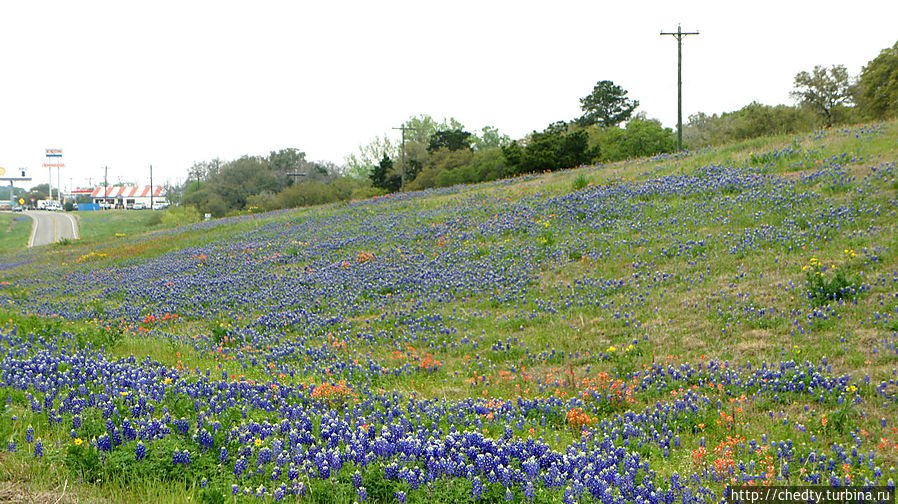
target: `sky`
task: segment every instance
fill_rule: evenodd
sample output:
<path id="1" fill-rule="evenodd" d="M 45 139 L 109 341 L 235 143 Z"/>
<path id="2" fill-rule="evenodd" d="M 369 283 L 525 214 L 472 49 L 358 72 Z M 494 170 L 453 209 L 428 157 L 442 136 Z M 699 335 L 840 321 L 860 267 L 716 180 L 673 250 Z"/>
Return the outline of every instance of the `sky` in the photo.
<path id="1" fill-rule="evenodd" d="M 63 149 L 62 188 L 101 185 L 105 166 L 109 182 L 148 184 L 152 164 L 155 184 L 182 182 L 193 163 L 213 159 L 229 160 L 291 147 L 304 151 L 309 159 L 344 164 L 344 158 L 379 135 L 400 136 L 390 129 L 413 115 L 428 114 L 437 119 L 453 116 L 472 131 L 490 125 L 515 138 L 580 115 L 579 98 L 588 95 L 597 81 L 610 80 L 626 89 L 646 115 L 676 128 L 677 39 L 660 31 L 700 31 L 683 40 L 683 120 L 698 110 L 709 114 L 735 110 L 751 102 L 794 104 L 789 96 L 795 74 L 818 65 L 844 64 L 853 76 L 878 53 L 898 41 L 898 1 L 757 1 L 751 2 L 503 0 L 453 1 L 190 1 L 0 1 L 0 165 L 9 172 L 24 167 L 34 181 L 16 184 L 25 187 L 47 182 L 45 148 Z"/>

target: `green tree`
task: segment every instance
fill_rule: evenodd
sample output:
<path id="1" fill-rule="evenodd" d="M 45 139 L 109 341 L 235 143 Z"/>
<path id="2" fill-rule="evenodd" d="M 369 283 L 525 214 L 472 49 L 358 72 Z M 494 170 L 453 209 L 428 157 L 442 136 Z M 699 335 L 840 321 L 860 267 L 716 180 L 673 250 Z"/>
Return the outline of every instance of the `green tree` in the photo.
<path id="1" fill-rule="evenodd" d="M 437 150 L 444 148 L 451 151 L 462 150 L 472 150 L 471 143 L 472 133 L 461 130 L 442 130 L 434 133 L 430 138 L 427 150 L 431 153 Z"/>
<path id="2" fill-rule="evenodd" d="M 834 123 L 834 113 L 837 107 L 851 104 L 851 80 L 844 65 L 834 65 L 829 70 L 818 64 L 810 73 L 806 71 L 799 72 L 795 77 L 794 82 L 795 89 L 789 94 L 803 105 L 809 107 L 817 113 L 828 127 Z"/>
<path id="3" fill-rule="evenodd" d="M 859 78 L 858 87 L 858 97 L 859 105 L 865 114 L 874 119 L 883 119 L 898 114 L 898 41 L 893 46 L 882 50 L 878 56 L 869 62 L 863 69 Z"/>
<path id="4" fill-rule="evenodd" d="M 26 201 L 26 205 L 32 205 L 31 201 L 32 199 L 36 201 L 41 200 L 47 199 L 49 196 L 49 184 L 38 184 L 30 189 L 23 197 Z"/>
<path id="5" fill-rule="evenodd" d="M 515 141 L 501 149 L 508 163 L 515 173 L 527 173 L 541 171 L 551 171 L 572 167 L 591 162 L 597 151 L 589 148 L 589 140 L 588 133 L 582 129 L 567 133 L 567 124 L 561 121 L 551 124 L 542 132 L 532 132 L 524 145 Z"/>
<path id="6" fill-rule="evenodd" d="M 431 136 L 440 131 L 464 130 L 464 125 L 453 118 L 445 118 L 438 122 L 429 115 L 425 114 L 419 114 L 421 115 L 409 117 L 401 126 L 411 129 L 406 131 L 406 142 L 420 143 L 428 146 Z"/>
<path id="7" fill-rule="evenodd" d="M 479 135 L 475 134 L 473 136 L 473 149 L 479 152 L 493 149 L 497 149 L 509 144 L 511 141 L 509 135 L 501 134 L 497 128 L 487 125 L 482 128 Z"/>
<path id="8" fill-rule="evenodd" d="M 487 151 L 474 153 L 472 159 L 466 165 L 437 173 L 435 181 L 437 187 L 446 187 L 458 184 L 470 184 L 498 179 L 506 176 L 506 161 L 500 149 L 494 149 Z"/>
<path id="9" fill-rule="evenodd" d="M 277 151 L 271 151 L 267 160 L 269 169 L 274 171 L 286 173 L 294 173 L 305 167 L 307 163 L 304 152 L 294 148 L 288 148 Z"/>
<path id="10" fill-rule="evenodd" d="M 591 94 L 580 99 L 581 109 L 584 113 L 577 121 L 582 127 L 596 124 L 603 127 L 613 127 L 629 119 L 633 112 L 640 103 L 636 100 L 631 100 L 626 97 L 628 92 L 621 87 L 608 80 L 603 80 L 596 84 Z"/>
<path id="11" fill-rule="evenodd" d="M 603 159 L 611 161 L 640 157 L 676 151 L 676 134 L 669 128 L 664 128 L 659 121 L 638 116 L 628 121 L 626 128 L 607 128 L 602 130 L 599 142 Z"/>
<path id="12" fill-rule="evenodd" d="M 436 186 L 436 177 L 443 172 L 453 170 L 468 165 L 474 156 L 474 153 L 468 149 L 461 149 L 453 150 L 443 147 L 432 152 L 426 164 L 420 174 L 410 183 L 408 187 L 415 190 L 431 188 Z"/>
<path id="13" fill-rule="evenodd" d="M 369 177 L 373 187 L 384 189 L 386 189 L 386 182 L 390 172 L 392 171 L 393 163 L 389 155 L 384 153 L 379 163 L 371 171 Z"/>
<path id="14" fill-rule="evenodd" d="M 372 141 L 365 145 L 360 145 L 357 153 L 351 154 L 345 158 L 346 168 L 345 175 L 358 179 L 370 178 L 368 177 L 383 155 L 395 158 L 399 156 L 399 142 L 391 139 L 388 135 L 374 137 Z"/>

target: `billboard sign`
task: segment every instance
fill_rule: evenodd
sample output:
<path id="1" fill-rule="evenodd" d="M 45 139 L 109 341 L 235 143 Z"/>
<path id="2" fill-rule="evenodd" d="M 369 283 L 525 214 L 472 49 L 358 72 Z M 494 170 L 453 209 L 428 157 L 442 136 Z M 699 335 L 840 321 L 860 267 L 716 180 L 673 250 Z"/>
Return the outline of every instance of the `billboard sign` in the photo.
<path id="1" fill-rule="evenodd" d="M 45 149 L 46 157 L 61 157 L 62 155 L 62 149 Z"/>

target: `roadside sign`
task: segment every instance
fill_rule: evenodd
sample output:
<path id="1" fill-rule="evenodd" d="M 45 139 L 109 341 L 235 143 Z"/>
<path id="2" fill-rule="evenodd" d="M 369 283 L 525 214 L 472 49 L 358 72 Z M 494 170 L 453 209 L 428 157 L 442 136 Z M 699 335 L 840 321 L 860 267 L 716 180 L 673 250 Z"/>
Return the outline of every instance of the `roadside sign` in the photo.
<path id="1" fill-rule="evenodd" d="M 6 171 L 6 169 L 2 167 L 0 167 L 0 176 L 4 175 Z"/>
<path id="2" fill-rule="evenodd" d="M 25 200 L 22 198 L 19 199 L 19 204 L 22 205 L 26 204 L 25 203 Z"/>

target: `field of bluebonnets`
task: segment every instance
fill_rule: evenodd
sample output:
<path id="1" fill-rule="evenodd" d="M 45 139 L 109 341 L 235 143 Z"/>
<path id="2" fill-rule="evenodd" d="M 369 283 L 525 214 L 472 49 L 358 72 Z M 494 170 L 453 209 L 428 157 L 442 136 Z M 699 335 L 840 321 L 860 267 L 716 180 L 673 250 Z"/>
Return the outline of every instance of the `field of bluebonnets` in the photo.
<path id="1" fill-rule="evenodd" d="M 898 460 L 898 261 L 896 257 L 898 124 L 892 122 L 821 131 L 808 136 L 774 138 L 610 165 L 270 214 L 243 216 L 160 232 L 0 256 L 0 399 L 0 463 L 6 492 L 25 487 L 72 503 L 77 500 L 179 502 L 541 502 L 662 503 L 719 502 L 726 484 L 894 485 Z"/>

